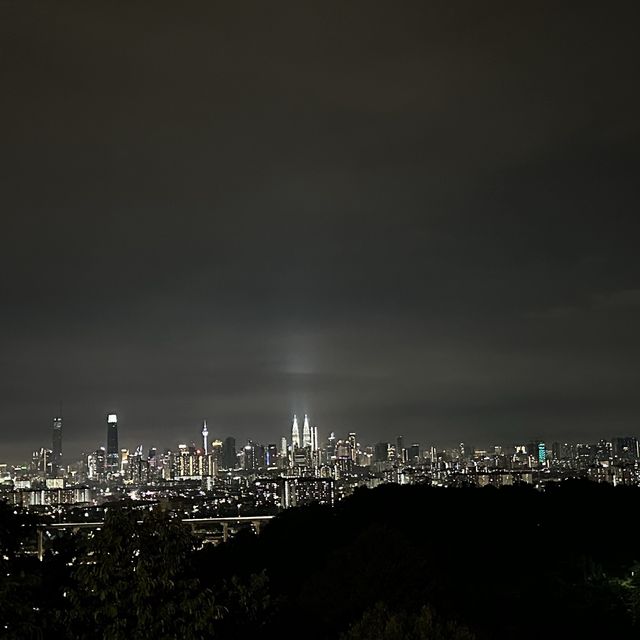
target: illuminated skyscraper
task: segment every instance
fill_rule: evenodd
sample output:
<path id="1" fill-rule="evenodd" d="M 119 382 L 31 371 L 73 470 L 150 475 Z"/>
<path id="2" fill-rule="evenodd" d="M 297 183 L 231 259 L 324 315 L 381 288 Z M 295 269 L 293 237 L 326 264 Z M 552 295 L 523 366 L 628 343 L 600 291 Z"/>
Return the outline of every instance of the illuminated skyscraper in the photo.
<path id="1" fill-rule="evenodd" d="M 277 465 L 278 455 L 277 448 L 276 444 L 269 444 L 266 449 L 265 454 L 266 458 L 265 462 L 267 467 L 274 467 Z"/>
<path id="2" fill-rule="evenodd" d="M 319 449 L 318 436 L 318 430 L 317 426 L 313 426 L 312 428 L 311 426 L 311 447 L 312 451 L 316 451 Z"/>
<path id="3" fill-rule="evenodd" d="M 51 475 L 54 477 L 58 475 L 60 471 L 62 458 L 62 417 L 53 417 L 52 434 L 52 446 L 51 469 Z"/>
<path id="4" fill-rule="evenodd" d="M 300 438 L 299 429 L 297 417 L 294 413 L 292 429 L 292 448 L 295 449 L 300 447 Z"/>
<path id="5" fill-rule="evenodd" d="M 106 469 L 107 473 L 117 474 L 119 470 L 119 457 L 118 434 L 117 414 L 108 414 L 107 419 L 107 438 L 106 461 Z"/>
<path id="6" fill-rule="evenodd" d="M 254 471 L 264 467 L 265 461 L 265 451 L 263 446 L 249 441 L 243 450 L 243 468 L 248 471 Z"/>
<path id="7" fill-rule="evenodd" d="M 279 454 L 279 461 L 278 463 L 281 468 L 288 468 L 290 461 L 290 455 L 289 451 L 286 437 L 281 437 L 281 446 Z"/>
<path id="8" fill-rule="evenodd" d="M 205 455 L 209 453 L 208 450 L 208 431 L 207 427 L 206 420 L 203 420 L 202 437 L 203 435 L 203 445 L 204 453 Z"/>
<path id="9" fill-rule="evenodd" d="M 302 443 L 303 447 L 312 447 L 312 442 L 310 426 L 308 417 L 305 413 L 303 427 L 303 439 Z"/>
<path id="10" fill-rule="evenodd" d="M 41 475 L 44 476 L 50 473 L 51 469 L 51 459 L 52 451 L 41 447 L 41 449 L 33 452 L 32 459 L 32 471 Z"/>
<path id="11" fill-rule="evenodd" d="M 99 447 L 96 451 L 88 456 L 87 461 L 89 479 L 100 481 L 104 481 L 105 471 L 105 451 L 104 447 Z"/>
<path id="12" fill-rule="evenodd" d="M 336 437 L 334 432 L 331 432 L 329 437 L 327 441 L 327 460 L 329 461 L 336 456 L 336 450 L 337 442 Z"/>
<path id="13" fill-rule="evenodd" d="M 543 442 L 538 442 L 537 445 L 537 460 L 539 464 L 544 464 L 546 460 L 546 444 Z"/>
<path id="14" fill-rule="evenodd" d="M 220 440 L 213 440 L 211 443 L 213 459 L 215 463 L 217 468 L 223 467 L 223 442 Z"/>
<path id="15" fill-rule="evenodd" d="M 128 476 L 129 458 L 130 457 L 128 449 L 124 448 L 120 450 L 120 471 L 124 478 Z"/>
<path id="16" fill-rule="evenodd" d="M 533 464 L 543 465 L 546 461 L 546 445 L 542 440 L 537 440 L 526 445 L 526 451 L 532 459 Z M 609 453 L 608 453 L 602 459 L 609 459 Z"/>
<path id="17" fill-rule="evenodd" d="M 358 447 L 357 444 L 357 437 L 355 432 L 349 433 L 348 440 L 350 448 L 350 453 L 352 461 L 355 462 L 357 458 Z"/>

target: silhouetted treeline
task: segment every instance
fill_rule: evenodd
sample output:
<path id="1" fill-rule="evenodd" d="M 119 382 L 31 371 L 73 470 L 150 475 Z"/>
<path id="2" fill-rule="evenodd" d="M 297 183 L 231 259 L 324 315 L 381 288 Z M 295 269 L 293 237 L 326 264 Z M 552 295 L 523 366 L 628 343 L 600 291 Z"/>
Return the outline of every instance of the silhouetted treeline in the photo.
<path id="1" fill-rule="evenodd" d="M 497 489 L 446 489 L 388 486 L 358 492 L 334 508 L 316 506 L 285 511 L 256 536 L 246 531 L 226 544 L 199 548 L 190 531 L 166 513 L 152 512 L 141 526 L 134 523 L 139 514 L 116 508 L 109 509 L 104 527 L 91 538 L 68 535 L 51 542 L 43 562 L 16 555 L 16 540 L 22 535 L 33 535 L 32 526 L 7 508 L 0 508 L 0 541 L 3 553 L 0 593 L 1 633 L 10 638 L 131 638 L 143 635 L 156 638 L 213 638 L 234 639 L 262 637 L 359 640 L 457 640 L 566 638 L 630 638 L 640 636 L 640 560 L 637 511 L 640 489 L 567 481 L 539 492 L 527 486 Z"/>

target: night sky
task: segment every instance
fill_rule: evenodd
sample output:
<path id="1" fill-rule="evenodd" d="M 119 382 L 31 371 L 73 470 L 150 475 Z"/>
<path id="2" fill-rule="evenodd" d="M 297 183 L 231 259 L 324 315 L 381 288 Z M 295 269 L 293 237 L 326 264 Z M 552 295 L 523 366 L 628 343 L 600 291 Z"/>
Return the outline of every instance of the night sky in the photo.
<path id="1" fill-rule="evenodd" d="M 27 459 L 33 447 L 50 446 L 50 421 L 63 401 L 65 458 L 105 443 L 107 412 L 119 413 L 121 446 L 167 446 L 198 439 L 201 419 L 208 419 L 210 436 L 276 442 L 289 431 L 291 414 L 308 412 L 324 440 L 330 431 L 357 431 L 362 442 L 394 439 L 446 445 L 524 442 L 531 438 L 584 440 L 638 433 L 640 410 L 640 87 L 640 44 L 633 2 L 447 1 L 395 2 L 214 2 L 1 0 L 0 5 L 0 463 Z"/>

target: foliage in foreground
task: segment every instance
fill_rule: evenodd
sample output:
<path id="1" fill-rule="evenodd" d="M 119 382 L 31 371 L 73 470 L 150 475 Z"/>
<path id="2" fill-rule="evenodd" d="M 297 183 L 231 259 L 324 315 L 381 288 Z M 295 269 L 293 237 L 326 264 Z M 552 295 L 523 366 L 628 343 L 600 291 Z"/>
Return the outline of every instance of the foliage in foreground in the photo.
<path id="1" fill-rule="evenodd" d="M 222 613 L 211 590 L 203 587 L 193 571 L 192 563 L 195 557 L 195 542 L 188 529 L 164 513 L 154 513 L 147 515 L 141 524 L 136 524 L 136 513 L 113 510 L 107 513 L 104 527 L 82 545 L 83 561 L 76 564 L 71 576 L 71 585 L 66 595 L 70 605 L 59 615 L 68 638 L 95 638 L 95 629 L 101 629 L 103 635 L 114 640 L 126 640 L 148 634 L 152 637 L 163 638 L 179 637 L 190 640 L 203 637 L 211 625 Z"/>
<path id="2" fill-rule="evenodd" d="M 366 610 L 361 619 L 354 623 L 346 633 L 342 635 L 341 640 L 475 640 L 474 634 L 464 626 L 452 621 L 443 621 L 438 618 L 431 607 L 423 606 L 417 613 L 397 612 L 391 612 L 384 603 L 377 603 L 373 608 Z"/>
<path id="3" fill-rule="evenodd" d="M 568 482 L 540 493 L 527 488 L 442 490 L 413 487 L 387 487 L 360 492 L 332 509 L 317 506 L 285 511 L 257 536 L 242 533 L 225 545 L 199 547 L 190 530 L 164 512 L 147 513 L 140 524 L 127 508 L 110 508 L 103 528 L 87 538 L 86 533 L 59 537 L 49 541 L 44 562 L 19 555 L 17 541 L 34 535 L 32 524 L 0 503 L 0 637 L 23 640 L 48 637 L 72 640 L 107 638 L 115 640 L 136 637 L 237 640 L 275 635 L 281 640 L 303 637 L 307 640 L 473 640 L 640 637 L 640 552 L 636 539 L 638 525 L 635 506 L 640 490 Z M 604 514 L 625 514 L 617 524 Z"/>

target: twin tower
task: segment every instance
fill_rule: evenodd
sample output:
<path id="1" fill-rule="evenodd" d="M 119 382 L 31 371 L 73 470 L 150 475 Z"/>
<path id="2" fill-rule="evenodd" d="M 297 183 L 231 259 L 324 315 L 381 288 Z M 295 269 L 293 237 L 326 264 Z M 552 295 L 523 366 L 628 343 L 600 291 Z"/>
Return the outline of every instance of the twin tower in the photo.
<path id="1" fill-rule="evenodd" d="M 318 430 L 316 426 L 311 427 L 309 421 L 308 417 L 305 413 L 303 425 L 302 442 L 301 442 L 298 422 L 296 414 L 293 416 L 293 420 L 291 437 L 293 449 L 307 448 L 308 446 L 313 451 L 318 450 Z"/>

